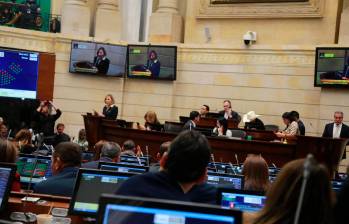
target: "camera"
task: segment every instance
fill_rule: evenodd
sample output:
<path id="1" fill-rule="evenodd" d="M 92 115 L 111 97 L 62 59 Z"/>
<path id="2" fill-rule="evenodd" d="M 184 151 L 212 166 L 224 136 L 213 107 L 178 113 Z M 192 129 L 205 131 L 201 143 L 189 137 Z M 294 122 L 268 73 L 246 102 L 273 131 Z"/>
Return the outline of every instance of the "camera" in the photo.
<path id="1" fill-rule="evenodd" d="M 247 32 L 243 35 L 243 40 L 245 45 L 251 45 L 254 41 L 255 43 L 257 39 L 257 35 L 256 32 L 249 31 Z"/>

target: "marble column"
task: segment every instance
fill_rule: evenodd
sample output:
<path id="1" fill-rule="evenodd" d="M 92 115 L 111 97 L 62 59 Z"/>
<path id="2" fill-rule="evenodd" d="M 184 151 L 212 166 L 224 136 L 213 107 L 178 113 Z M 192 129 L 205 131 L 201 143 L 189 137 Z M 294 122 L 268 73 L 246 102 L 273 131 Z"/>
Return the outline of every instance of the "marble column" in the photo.
<path id="1" fill-rule="evenodd" d="M 340 26 L 339 31 L 338 43 L 342 45 L 348 45 L 349 43 L 349 30 L 347 29 L 349 26 L 349 1 L 345 0 L 343 6 L 343 10 L 341 16 Z"/>
<path id="2" fill-rule="evenodd" d="M 113 40 L 120 40 L 121 36 L 122 25 L 121 20 L 121 15 L 119 9 L 119 0 L 98 0 L 97 3 L 97 8 L 95 22 L 95 37 Z"/>
<path id="3" fill-rule="evenodd" d="M 154 42 L 181 42 L 182 38 L 183 28 L 183 20 L 181 16 L 178 12 L 178 0 L 159 0 L 159 6 L 156 12 L 152 14 L 150 18 L 149 35 L 149 41 Z"/>
<path id="4" fill-rule="evenodd" d="M 66 34 L 77 35 L 89 36 L 90 32 L 90 10 L 88 6 L 87 5 L 87 0 L 65 0 L 63 6 L 62 13 L 61 32 Z"/>

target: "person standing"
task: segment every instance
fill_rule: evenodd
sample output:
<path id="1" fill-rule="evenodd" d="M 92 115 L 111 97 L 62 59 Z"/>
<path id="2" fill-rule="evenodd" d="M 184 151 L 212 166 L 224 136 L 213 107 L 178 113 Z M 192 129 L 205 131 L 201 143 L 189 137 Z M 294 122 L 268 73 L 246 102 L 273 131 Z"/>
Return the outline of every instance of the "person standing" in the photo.
<path id="1" fill-rule="evenodd" d="M 36 111 L 35 115 L 37 123 L 37 132 L 39 133 L 43 133 L 45 137 L 54 135 L 54 131 L 55 121 L 61 116 L 62 112 L 58 109 L 56 108 L 52 102 L 53 101 L 42 101 Z M 56 113 L 52 115 L 51 113 L 52 109 L 56 111 Z"/>
<path id="2" fill-rule="evenodd" d="M 106 95 L 104 101 L 105 105 L 103 108 L 102 114 L 101 114 L 96 111 L 94 111 L 94 113 L 95 115 L 103 117 L 109 120 L 116 120 L 117 118 L 118 112 L 118 108 L 115 104 L 115 102 L 114 98 L 111 94 L 107 94 L 109 95 Z"/>
<path id="3" fill-rule="evenodd" d="M 322 137 L 337 138 L 349 138 L 349 126 L 348 126 L 345 124 L 343 122 L 344 113 L 340 111 L 336 111 L 334 114 L 334 122 L 326 124 Z M 347 158 L 346 157 L 346 153 L 345 152 L 342 158 L 343 159 Z"/>

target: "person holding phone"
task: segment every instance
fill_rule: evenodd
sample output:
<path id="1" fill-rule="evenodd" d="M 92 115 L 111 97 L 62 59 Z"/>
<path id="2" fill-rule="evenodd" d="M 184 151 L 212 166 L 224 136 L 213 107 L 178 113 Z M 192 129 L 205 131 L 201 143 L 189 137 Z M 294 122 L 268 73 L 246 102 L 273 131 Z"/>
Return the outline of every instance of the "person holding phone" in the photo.
<path id="1" fill-rule="evenodd" d="M 35 119 L 37 123 L 37 126 L 36 131 L 39 133 L 43 133 L 45 137 L 54 135 L 54 131 L 55 121 L 61 116 L 62 112 L 57 108 L 55 106 L 52 101 L 42 101 L 39 106 L 35 112 Z M 54 110 L 56 114 L 52 114 L 52 110 Z"/>

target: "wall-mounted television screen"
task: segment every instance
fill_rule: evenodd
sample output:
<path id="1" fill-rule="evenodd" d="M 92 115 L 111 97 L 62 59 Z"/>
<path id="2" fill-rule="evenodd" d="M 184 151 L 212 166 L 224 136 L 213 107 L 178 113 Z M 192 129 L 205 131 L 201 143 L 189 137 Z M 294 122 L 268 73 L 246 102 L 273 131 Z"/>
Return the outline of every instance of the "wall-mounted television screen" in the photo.
<path id="1" fill-rule="evenodd" d="M 126 65 L 127 50 L 127 46 L 96 43 L 92 42 L 72 41 L 71 47 L 70 64 L 69 72 L 74 73 L 88 73 L 92 74 L 119 77 L 123 77 L 125 73 Z"/>
<path id="2" fill-rule="evenodd" d="M 24 98 L 29 99 L 36 99 L 37 93 L 37 88 L 39 61 L 39 53 L 35 52 L 22 51 L 18 50 L 0 49 L 0 96 L 3 97 Z"/>
<path id="3" fill-rule="evenodd" d="M 144 78 L 148 79 L 171 80 L 176 80 L 177 56 L 177 46 L 166 46 L 144 45 L 128 45 L 128 78 Z"/>
<path id="4" fill-rule="evenodd" d="M 317 48 L 316 51 L 315 76 L 314 81 L 314 85 L 318 87 L 335 86 L 349 87 L 349 48 Z"/>

